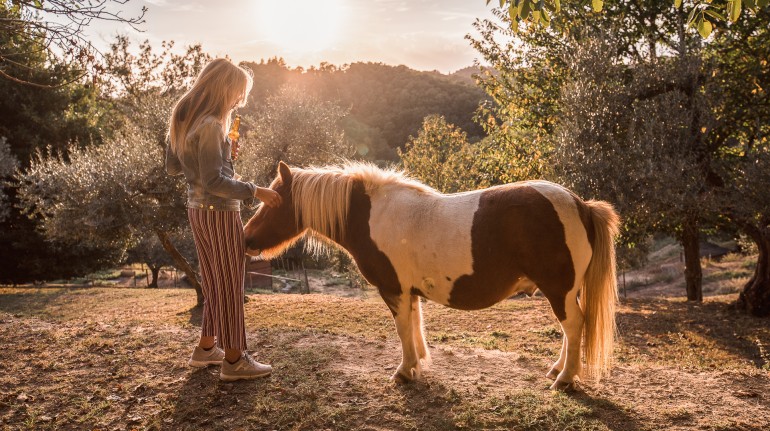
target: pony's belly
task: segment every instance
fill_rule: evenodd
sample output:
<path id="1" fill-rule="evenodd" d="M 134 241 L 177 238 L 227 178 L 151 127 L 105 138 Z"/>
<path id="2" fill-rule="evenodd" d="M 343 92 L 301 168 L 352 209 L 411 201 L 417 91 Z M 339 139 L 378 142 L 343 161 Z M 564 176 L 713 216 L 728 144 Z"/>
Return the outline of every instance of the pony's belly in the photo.
<path id="1" fill-rule="evenodd" d="M 465 310 L 476 310 L 490 307 L 502 301 L 523 292 L 531 297 L 538 288 L 536 284 L 526 277 L 522 276 L 515 280 L 513 283 L 506 281 L 479 286 L 472 284 L 455 285 L 450 293 L 459 294 L 462 296 L 470 296 L 474 297 L 474 301 L 459 303 L 452 302 L 444 304 L 451 308 Z"/>

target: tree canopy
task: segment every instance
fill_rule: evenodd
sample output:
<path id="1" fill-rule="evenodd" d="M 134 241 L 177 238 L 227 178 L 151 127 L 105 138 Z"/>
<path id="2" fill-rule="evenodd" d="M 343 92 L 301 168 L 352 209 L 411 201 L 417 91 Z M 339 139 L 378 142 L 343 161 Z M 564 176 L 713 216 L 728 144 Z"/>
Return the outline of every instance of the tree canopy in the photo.
<path id="1" fill-rule="evenodd" d="M 97 76 L 103 70 L 100 58 L 101 54 L 84 34 L 84 30 L 94 21 L 110 21 L 123 23 L 138 31 L 144 22 L 144 18 L 147 8 L 143 6 L 135 16 L 125 16 L 123 10 L 130 0 L 87 0 L 83 1 L 63 0 L 3 0 L 0 4 L 0 30 L 13 43 L 0 43 L 0 78 L 20 84 L 42 88 L 51 88 L 64 84 L 60 82 L 53 82 L 38 75 L 45 72 L 46 67 L 33 59 L 38 58 L 55 58 L 68 66 L 73 73 L 63 83 L 74 83 L 90 72 Z"/>

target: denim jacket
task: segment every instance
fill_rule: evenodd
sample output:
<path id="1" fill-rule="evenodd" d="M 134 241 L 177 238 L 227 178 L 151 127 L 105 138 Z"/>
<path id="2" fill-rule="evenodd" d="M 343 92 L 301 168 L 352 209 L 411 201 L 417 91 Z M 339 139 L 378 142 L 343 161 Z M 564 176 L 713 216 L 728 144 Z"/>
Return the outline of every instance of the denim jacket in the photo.
<path id="1" fill-rule="evenodd" d="M 192 208 L 226 211 L 240 211 L 240 200 L 247 200 L 252 204 L 257 185 L 253 183 L 234 180 L 234 171 L 231 155 L 231 141 L 225 137 L 221 123 L 213 117 L 206 117 L 195 130 L 188 134 L 186 140 L 182 154 L 176 154 L 171 150 L 171 146 L 167 144 L 165 165 L 168 174 L 173 175 L 185 174 L 188 185 L 188 198 L 187 207 Z"/>

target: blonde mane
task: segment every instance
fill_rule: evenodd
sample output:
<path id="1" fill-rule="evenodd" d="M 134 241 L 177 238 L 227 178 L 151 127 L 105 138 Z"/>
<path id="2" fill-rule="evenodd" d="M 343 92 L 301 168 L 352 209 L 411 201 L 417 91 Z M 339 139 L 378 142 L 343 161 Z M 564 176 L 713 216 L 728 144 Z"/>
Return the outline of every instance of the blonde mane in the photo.
<path id="1" fill-rule="evenodd" d="M 370 163 L 350 162 L 340 166 L 311 167 L 304 169 L 292 167 L 292 199 L 294 203 L 295 218 L 301 225 L 310 230 L 310 238 L 323 240 L 322 236 L 338 243 L 345 238 L 345 228 L 350 207 L 350 198 L 354 182 L 362 181 L 367 192 L 371 195 L 377 188 L 391 184 L 397 184 L 427 193 L 437 193 L 433 189 L 408 177 L 401 171 L 393 169 L 382 169 Z M 314 243 L 309 247 L 317 252 L 321 244 Z"/>

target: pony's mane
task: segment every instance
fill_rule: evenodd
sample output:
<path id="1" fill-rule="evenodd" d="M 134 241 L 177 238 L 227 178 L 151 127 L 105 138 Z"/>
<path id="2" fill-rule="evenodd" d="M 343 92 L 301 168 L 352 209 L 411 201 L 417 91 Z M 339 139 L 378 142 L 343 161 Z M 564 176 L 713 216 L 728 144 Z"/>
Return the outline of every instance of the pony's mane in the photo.
<path id="1" fill-rule="evenodd" d="M 354 182 L 362 181 L 367 192 L 371 194 L 378 188 L 386 185 L 395 184 L 428 193 L 437 193 L 434 189 L 408 177 L 404 172 L 394 169 L 382 169 L 370 163 L 349 162 L 340 166 L 332 166 L 301 168 L 292 168 L 292 197 L 296 220 L 312 231 L 311 237 L 315 239 L 317 234 L 337 242 L 343 240 L 345 236 L 344 228 L 350 208 L 350 196 Z"/>

